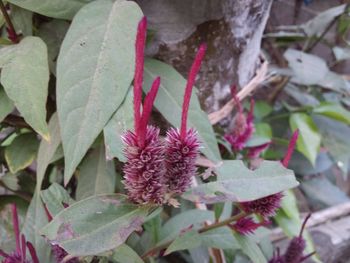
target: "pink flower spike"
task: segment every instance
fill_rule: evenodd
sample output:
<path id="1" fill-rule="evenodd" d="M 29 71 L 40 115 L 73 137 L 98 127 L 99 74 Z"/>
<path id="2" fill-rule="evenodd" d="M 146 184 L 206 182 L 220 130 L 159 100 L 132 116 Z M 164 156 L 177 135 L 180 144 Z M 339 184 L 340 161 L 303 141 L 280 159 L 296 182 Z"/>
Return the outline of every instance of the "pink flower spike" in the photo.
<path id="1" fill-rule="evenodd" d="M 27 247 L 31 256 L 33 263 L 40 263 L 35 249 L 33 245 L 31 244 L 33 243 L 27 242 L 26 243 Z"/>
<path id="2" fill-rule="evenodd" d="M 160 83 L 160 77 L 158 76 L 153 82 L 150 90 L 146 96 L 144 102 L 140 126 L 139 137 L 139 144 L 141 148 L 142 146 L 143 148 L 145 139 L 147 126 L 148 122 L 152 109 L 157 93 L 159 89 Z"/>
<path id="3" fill-rule="evenodd" d="M 253 122 L 254 118 L 254 114 L 255 100 L 253 99 L 251 99 L 250 104 L 250 109 L 248 113 L 247 122 Z"/>
<path id="4" fill-rule="evenodd" d="M 202 44 L 199 48 L 194 61 L 191 67 L 188 78 L 185 90 L 182 111 L 181 125 L 181 129 L 180 133 L 181 139 L 184 139 L 186 134 L 187 128 L 187 120 L 190 101 L 192 93 L 192 91 L 195 81 L 196 76 L 199 70 L 206 51 L 206 45 Z"/>
<path id="5" fill-rule="evenodd" d="M 18 217 L 17 208 L 15 204 L 11 204 L 12 216 L 13 225 L 14 229 L 16 244 L 16 250 L 17 254 L 21 254 L 20 237 L 19 225 L 19 221 Z"/>
<path id="6" fill-rule="evenodd" d="M 253 234 L 255 230 L 262 226 L 265 226 L 270 223 L 267 221 L 265 221 L 261 223 L 256 223 L 252 218 L 248 217 L 244 218 L 242 218 L 235 222 L 235 224 L 230 225 L 231 228 L 240 234 L 243 235 Z"/>
<path id="7" fill-rule="evenodd" d="M 7 253 L 0 249 L 0 256 L 4 257 L 5 258 L 9 257 L 9 255 Z"/>
<path id="8" fill-rule="evenodd" d="M 288 167 L 288 165 L 294 151 L 298 138 L 299 134 L 299 130 L 297 129 L 296 129 L 293 134 L 289 144 L 288 147 L 287 151 L 282 161 L 282 163 L 284 167 Z"/>
<path id="9" fill-rule="evenodd" d="M 138 26 L 136 39 L 135 62 L 134 86 L 133 90 L 134 92 L 134 126 L 135 132 L 138 136 L 141 117 L 140 109 L 141 111 L 142 89 L 143 78 L 144 64 L 144 51 L 146 38 L 147 26 L 147 22 L 146 17 L 143 17 L 139 23 Z"/>
<path id="10" fill-rule="evenodd" d="M 25 237 L 22 233 L 21 237 L 21 241 L 22 257 L 22 261 L 25 262 L 26 260 L 26 242 Z"/>

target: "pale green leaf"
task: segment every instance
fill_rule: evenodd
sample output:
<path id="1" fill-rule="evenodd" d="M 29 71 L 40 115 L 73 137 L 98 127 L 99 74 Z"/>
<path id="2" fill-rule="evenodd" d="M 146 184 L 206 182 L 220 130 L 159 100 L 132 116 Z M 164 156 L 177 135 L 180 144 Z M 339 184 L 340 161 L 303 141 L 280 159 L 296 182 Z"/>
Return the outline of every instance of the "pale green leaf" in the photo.
<path id="1" fill-rule="evenodd" d="M 76 199 L 81 200 L 90 196 L 100 194 L 104 194 L 113 193 L 115 188 L 116 176 L 115 168 L 113 161 L 107 161 L 105 155 L 105 149 L 103 145 L 102 145 L 92 151 L 81 164 L 76 192 Z"/>
<path id="2" fill-rule="evenodd" d="M 197 247 L 201 245 L 201 238 L 197 231 L 195 230 L 190 230 L 186 232 L 181 234 L 177 237 L 175 239 L 169 246 L 166 250 L 164 254 L 165 255 L 167 255 L 173 252 L 181 250 L 192 249 Z"/>
<path id="3" fill-rule="evenodd" d="M 44 179 L 45 173 L 48 166 L 51 162 L 51 160 L 55 154 L 60 144 L 61 140 L 60 135 L 60 131 L 59 127 L 57 114 L 55 113 L 50 119 L 48 127 L 50 135 L 50 140 L 49 142 L 44 140 L 41 141 L 39 147 L 37 161 L 38 159 L 37 166 L 37 191 L 40 191 L 43 179 Z"/>
<path id="4" fill-rule="evenodd" d="M 337 61 L 346 60 L 350 59 L 350 48 L 344 48 L 336 46 L 336 47 L 333 48 L 333 52 L 335 57 Z"/>
<path id="5" fill-rule="evenodd" d="M 186 80 L 171 66 L 159 61 L 152 59 L 145 60 L 145 79 L 144 90 L 147 91 L 150 89 L 152 81 L 159 75 L 161 78 L 160 88 L 155 101 L 155 106 L 161 113 L 173 126 L 178 127 L 180 126 L 184 92 L 186 84 Z M 188 126 L 193 127 L 197 130 L 202 147 L 201 151 L 210 159 L 214 161 L 218 161 L 221 160 L 220 154 L 214 132 L 206 113 L 201 110 L 199 102 L 195 94 L 194 90 L 192 94 L 188 117 Z"/>
<path id="6" fill-rule="evenodd" d="M 48 211 L 53 218 L 55 216 L 65 208 L 65 205 L 71 205 L 75 202 L 74 201 L 67 192 L 62 186 L 56 183 L 53 183 L 49 188 L 40 192 L 41 197 Z"/>
<path id="7" fill-rule="evenodd" d="M 121 245 L 115 249 L 111 258 L 114 261 L 112 262 L 125 263 L 144 263 L 144 262 L 139 256 L 132 248 L 125 244 L 123 244 Z"/>
<path id="8" fill-rule="evenodd" d="M 130 234 L 135 230 L 139 230 L 145 219 L 148 213 L 149 207 L 145 205 L 141 207 L 128 201 L 126 196 L 115 194 L 111 195 L 104 195 L 94 196 L 75 203 L 57 214 L 50 223 L 41 230 L 41 234 L 45 235 L 49 240 L 53 241 L 62 247 L 70 254 L 76 256 L 95 255 L 115 248 L 124 243 Z"/>
<path id="9" fill-rule="evenodd" d="M 200 202 L 209 204 L 228 201 L 237 202 L 242 202 L 254 200 L 283 191 L 287 189 L 292 188 L 298 185 L 292 170 L 285 169 L 280 162 L 272 161 L 264 161 L 257 170 L 250 170 L 244 165 L 242 161 L 224 161 L 222 165 L 217 170 L 218 176 L 218 180 L 214 182 L 206 183 L 200 185 L 189 190 L 182 195 L 183 198 L 194 202 Z"/>
<path id="10" fill-rule="evenodd" d="M 0 181 L 8 188 L 14 191 L 16 191 L 20 189 L 20 187 L 18 183 L 18 174 L 13 174 L 9 172 L 8 172 L 4 174 L 0 174 Z"/>
<path id="11" fill-rule="evenodd" d="M 17 34 L 21 34 L 25 36 L 31 36 L 33 32 L 32 31 L 33 25 L 32 21 L 33 17 L 33 13 L 25 9 L 19 7 L 15 5 L 11 5 L 11 10 L 10 14 L 11 20 L 13 24 Z"/>
<path id="12" fill-rule="evenodd" d="M 123 141 L 122 143 L 121 136 L 128 130 L 133 130 L 133 123 L 134 119 L 133 114 L 133 98 L 132 93 L 133 92 L 129 91 L 124 101 L 121 105 L 116 112 L 108 122 L 103 131 L 104 135 L 105 142 L 106 148 L 106 157 L 110 160 L 115 157 L 119 159 L 119 161 L 125 162 L 126 160 L 123 152 L 124 146 Z"/>
<path id="13" fill-rule="evenodd" d="M 350 124 L 350 111 L 344 108 L 341 104 L 333 103 L 324 103 L 314 108 L 313 111 L 314 113 L 326 116 L 326 117 L 331 118 L 338 121 L 343 122 L 347 124 Z"/>
<path id="14" fill-rule="evenodd" d="M 73 18 L 74 14 L 84 5 L 94 0 L 27 0 L 25 1 L 21 0 L 8 0 L 6 1 L 21 7 L 43 15 L 56 18 L 69 19 Z"/>
<path id="15" fill-rule="evenodd" d="M 221 249 L 238 249 L 241 247 L 240 246 L 235 238 L 232 233 L 232 231 L 229 227 L 225 226 L 219 228 L 208 231 L 201 234 L 200 234 L 202 241 L 202 245 L 209 247 Z"/>
<path id="16" fill-rule="evenodd" d="M 297 143 L 297 148 L 300 152 L 304 154 L 307 159 L 314 165 L 316 160 L 317 155 L 319 150 L 321 141 L 321 137 L 316 126 L 314 122 L 310 116 L 304 113 L 293 113 L 290 117 L 289 122 L 292 129 L 294 131 L 299 128 L 299 137 Z"/>
<path id="17" fill-rule="evenodd" d="M 0 49 L 0 67 L 2 67 L 1 78 L 1 82 L 8 96 L 12 100 L 19 111 L 29 125 L 47 140 L 49 139 L 49 135 L 46 120 L 46 102 L 48 91 L 49 72 L 48 67 L 47 49 L 45 44 L 39 37 L 25 37 L 19 44 L 6 47 Z"/>
<path id="18" fill-rule="evenodd" d="M 37 139 L 35 134 L 31 133 L 23 134 L 16 137 L 9 146 L 5 148 L 5 158 L 11 172 L 15 173 L 27 167 L 32 163 L 36 156 L 38 149 L 39 143 Z"/>
<path id="19" fill-rule="evenodd" d="M 264 255 L 259 247 L 250 237 L 246 236 L 242 236 L 238 234 L 234 234 L 234 236 L 238 242 L 241 248 L 242 252 L 248 256 L 254 263 L 267 263 L 267 261 Z"/>
<path id="20" fill-rule="evenodd" d="M 4 118 L 14 110 L 14 105 L 12 101 L 9 98 L 5 92 L 2 86 L 0 86 L 0 122 L 3 121 Z"/>
<path id="21" fill-rule="evenodd" d="M 49 222 L 42 202 L 40 198 L 39 193 L 35 193 L 31 201 L 29 208 L 28 208 L 24 224 L 22 231 L 25 236 L 27 241 L 31 242 L 35 248 L 40 262 L 50 262 L 51 246 L 41 235 L 38 231 Z"/>
<path id="22" fill-rule="evenodd" d="M 57 63 L 57 106 L 64 152 L 65 156 L 65 185 L 69 182 L 71 176 L 91 145 L 122 102 L 133 78 L 134 64 L 134 45 L 137 26 L 142 16 L 142 12 L 135 2 L 127 1 L 121 1 L 102 0 L 93 2 L 83 7 L 75 17 L 62 44 Z"/>

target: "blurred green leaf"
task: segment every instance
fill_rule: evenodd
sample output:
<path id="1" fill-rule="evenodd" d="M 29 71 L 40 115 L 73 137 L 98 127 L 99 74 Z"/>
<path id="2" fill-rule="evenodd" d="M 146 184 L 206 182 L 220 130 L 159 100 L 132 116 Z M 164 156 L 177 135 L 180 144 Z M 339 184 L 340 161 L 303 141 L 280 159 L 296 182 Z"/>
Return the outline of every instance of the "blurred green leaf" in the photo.
<path id="1" fill-rule="evenodd" d="M 17 136 L 8 147 L 5 148 L 5 158 L 11 172 L 11 173 L 15 173 L 27 167 L 32 163 L 36 156 L 38 150 L 39 142 L 37 139 L 35 134 L 31 133 L 22 134 Z"/>
<path id="2" fill-rule="evenodd" d="M 255 102 L 254 113 L 254 117 L 257 119 L 261 119 L 265 117 L 271 113 L 273 109 L 272 108 L 267 102 L 263 101 L 257 101 Z"/>
<path id="3" fill-rule="evenodd" d="M 133 97 L 131 89 L 126 96 L 124 101 L 120 107 L 118 108 L 116 112 L 108 122 L 105 127 L 103 131 L 104 135 L 106 150 L 106 155 L 107 159 L 112 160 L 115 156 L 120 161 L 125 162 L 126 160 L 123 152 L 124 146 L 121 137 L 127 130 L 132 130 L 134 122 L 133 109 Z"/>
<path id="4" fill-rule="evenodd" d="M 344 48 L 336 46 L 337 47 L 333 47 L 333 52 L 335 57 L 337 61 L 346 60 L 350 59 L 350 48 Z"/>
<path id="5" fill-rule="evenodd" d="M 54 241 L 70 254 L 76 256 L 95 255 L 115 248 L 124 243 L 130 234 L 136 230 L 139 230 L 145 219 L 150 208 L 149 206 L 140 206 L 129 202 L 126 196 L 115 194 L 94 196 L 75 203 L 62 211 L 54 217 L 52 221 L 41 230 L 41 234 L 45 236 L 48 240 Z"/>
<path id="6" fill-rule="evenodd" d="M 171 253 L 176 251 L 183 250 L 192 249 L 200 246 L 201 244 L 201 238 L 197 231 L 195 230 L 190 230 L 186 232 L 182 234 L 181 234 L 177 237 L 175 239 L 169 246 L 166 250 L 164 254 L 165 255 L 167 255 Z"/>
<path id="7" fill-rule="evenodd" d="M 48 128 L 46 121 L 46 102 L 48 91 L 49 72 L 47 62 L 47 49 L 45 44 L 39 37 L 25 37 L 19 44 L 1 48 L 0 52 L 1 82 L 7 94 L 26 121 L 30 126 L 47 140 L 49 140 Z"/>
<path id="8" fill-rule="evenodd" d="M 223 165 L 218 168 L 218 181 L 202 184 L 189 190 L 182 195 L 183 198 L 194 202 L 200 202 L 209 204 L 227 201 L 237 202 L 241 202 L 254 200 L 292 188 L 298 185 L 293 172 L 283 167 L 279 161 L 275 162 L 271 161 L 264 161 L 257 170 L 250 170 L 244 165 L 242 161 L 224 161 Z"/>
<path id="9" fill-rule="evenodd" d="M 133 78 L 135 53 L 134 46 L 135 39 L 137 26 L 142 17 L 142 12 L 135 2 L 127 1 L 115 1 L 103 0 L 93 2 L 83 7 L 75 17 L 62 44 L 57 63 L 57 106 L 64 152 L 65 156 L 65 168 L 64 183 L 68 183 L 74 171 L 92 144 L 113 114 L 121 104 Z"/>
<path id="10" fill-rule="evenodd" d="M 14 191 L 20 190 L 19 189 L 20 187 L 18 183 L 19 183 L 18 176 L 17 174 L 13 174 L 8 172 L 2 175 L 1 173 L 0 176 L 0 182 L 1 182 L 8 188 Z"/>
<path id="11" fill-rule="evenodd" d="M 125 263 L 142 263 L 144 262 L 139 256 L 132 248 L 125 244 L 122 244 L 115 249 L 111 258 L 114 261 L 112 262 Z"/>
<path id="12" fill-rule="evenodd" d="M 7 95 L 4 90 L 2 86 L 0 86 L 0 122 L 2 122 L 4 118 L 14 110 L 14 105 L 13 103 Z"/>
<path id="13" fill-rule="evenodd" d="M 297 129 L 299 129 L 299 137 L 297 143 L 297 149 L 304 154 L 313 165 L 315 165 L 316 159 L 320 146 L 321 141 L 321 137 L 316 126 L 314 122 L 310 116 L 304 113 L 293 113 L 290 117 L 289 121 L 293 132 Z"/>
<path id="14" fill-rule="evenodd" d="M 56 216 L 58 213 L 62 211 L 65 207 L 71 205 L 75 202 L 74 201 L 67 192 L 62 186 L 56 183 L 53 183 L 48 189 L 41 191 L 41 197 L 48 211 L 52 217 Z"/>
<path id="15" fill-rule="evenodd" d="M 64 19 L 72 19 L 75 13 L 84 5 L 94 0 L 25 0 L 27 1 L 19 0 L 10 0 L 6 1 L 21 7 L 43 15 L 45 16 Z"/>
<path id="16" fill-rule="evenodd" d="M 233 237 L 232 230 L 228 227 L 226 226 L 218 228 L 200 234 L 200 236 L 202 240 L 202 245 L 209 247 L 221 249 L 239 249 L 240 247 L 239 243 L 237 241 L 234 236 Z"/>
<path id="17" fill-rule="evenodd" d="M 33 13 L 27 10 L 22 8 L 15 5 L 11 5 L 10 11 L 11 10 L 10 14 L 11 20 L 13 24 L 17 34 L 21 34 L 25 36 L 31 36 L 33 32 L 32 27 L 33 29 L 33 22 L 32 24 L 33 17 Z"/>
<path id="18" fill-rule="evenodd" d="M 248 256 L 254 263 L 267 263 L 267 261 L 264 255 L 259 247 L 250 237 L 246 236 L 242 236 L 238 234 L 234 233 L 234 236 L 235 238 L 238 242 L 241 248 L 242 252 Z"/>
<path id="19" fill-rule="evenodd" d="M 173 126 L 178 127 L 180 126 L 182 107 L 184 92 L 186 84 L 186 80 L 171 66 L 159 61 L 152 59 L 145 60 L 145 83 L 144 87 L 145 91 L 149 90 L 152 82 L 157 76 L 161 76 L 161 81 L 160 88 L 155 101 L 155 106 L 161 113 Z M 212 126 L 209 121 L 206 113 L 201 110 L 199 102 L 193 90 L 188 115 L 188 126 L 193 127 L 198 131 L 199 139 L 203 147 L 201 150 L 207 157 L 213 161 L 219 161 L 221 158 L 214 132 Z"/>
<path id="20" fill-rule="evenodd" d="M 105 149 L 103 145 L 93 150 L 86 158 L 81 165 L 78 179 L 78 183 L 75 195 L 77 200 L 81 200 L 88 197 L 93 195 L 113 193 L 115 188 L 116 174 L 113 160 L 111 161 L 107 161 L 105 155 Z"/>
<path id="21" fill-rule="evenodd" d="M 347 110 L 339 104 L 331 103 L 324 103 L 320 105 L 313 109 L 313 112 L 317 114 L 323 115 L 325 116 L 347 124 L 350 124 L 350 111 Z"/>

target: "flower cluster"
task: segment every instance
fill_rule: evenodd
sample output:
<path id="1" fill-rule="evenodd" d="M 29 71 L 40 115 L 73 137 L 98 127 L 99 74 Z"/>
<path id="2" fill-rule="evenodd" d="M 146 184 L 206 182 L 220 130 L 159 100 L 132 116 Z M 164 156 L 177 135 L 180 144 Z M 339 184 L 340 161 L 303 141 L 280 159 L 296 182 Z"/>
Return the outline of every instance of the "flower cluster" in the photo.
<path id="1" fill-rule="evenodd" d="M 19 225 L 19 220 L 17 210 L 17 208 L 15 204 L 11 204 L 12 216 L 12 220 L 15 236 L 16 246 L 16 250 L 9 254 L 0 249 L 0 255 L 4 258 L 1 263 L 39 263 L 39 262 L 35 249 L 31 243 L 27 241 L 26 240 L 25 236 L 20 234 Z M 31 260 L 27 258 L 27 248 L 31 257 Z"/>
<path id="2" fill-rule="evenodd" d="M 280 251 L 278 249 L 276 254 L 275 252 L 273 256 L 273 258 L 268 262 L 271 263 L 299 263 L 303 262 L 308 258 L 312 256 L 315 252 L 311 253 L 307 255 L 304 255 L 304 251 L 306 247 L 306 242 L 303 237 L 303 233 L 307 220 L 310 218 L 311 214 L 309 214 L 305 219 L 302 225 L 299 236 L 293 238 L 290 242 L 284 255 L 280 255 Z"/>
<path id="3" fill-rule="evenodd" d="M 195 80 L 205 53 L 205 45 L 200 47 L 193 64 L 191 68 L 185 91 L 182 110 L 181 125 L 180 129 L 171 128 L 167 133 L 165 140 L 162 140 L 159 135 L 159 129 L 148 124 L 153 105 L 160 85 L 160 77 L 155 79 L 150 90 L 142 103 L 142 89 L 144 61 L 144 51 L 147 25 L 146 18 L 143 18 L 138 25 L 138 31 L 136 41 L 136 62 L 133 91 L 134 97 L 134 131 L 127 131 L 122 138 L 125 145 L 124 152 L 127 160 L 123 168 L 124 174 L 124 185 L 127 190 L 129 199 L 136 203 L 147 203 L 160 204 L 164 203 L 166 194 L 181 194 L 189 187 L 192 178 L 196 172 L 195 161 L 199 153 L 199 141 L 197 137 L 197 132 L 193 129 L 187 129 L 187 119 L 191 95 Z"/>
<path id="4" fill-rule="evenodd" d="M 246 117 L 245 113 L 238 97 L 237 98 L 236 88 L 234 85 L 231 89 L 231 94 L 235 103 L 237 107 L 238 111 L 233 121 L 233 126 L 231 129 L 230 133 L 224 135 L 224 138 L 229 142 L 231 146 L 233 151 L 238 151 L 242 150 L 245 146 L 247 141 L 249 140 L 252 135 L 254 131 L 253 115 L 254 111 L 254 107 L 255 103 L 254 100 L 251 100 L 250 109 Z"/>
<path id="5" fill-rule="evenodd" d="M 269 222 L 267 221 L 265 221 L 257 223 L 251 218 L 249 217 L 245 217 L 238 220 L 233 224 L 230 224 L 229 227 L 233 230 L 242 235 L 244 235 L 253 234 L 255 230 L 262 226 L 265 226 L 269 224 Z"/>

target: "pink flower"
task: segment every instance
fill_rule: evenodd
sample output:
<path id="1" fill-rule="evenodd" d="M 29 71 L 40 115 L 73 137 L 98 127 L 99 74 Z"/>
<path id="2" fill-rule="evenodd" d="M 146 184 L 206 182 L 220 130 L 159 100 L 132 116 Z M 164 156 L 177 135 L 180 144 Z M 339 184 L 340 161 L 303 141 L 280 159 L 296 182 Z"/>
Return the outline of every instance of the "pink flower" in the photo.
<path id="1" fill-rule="evenodd" d="M 266 226 L 270 222 L 266 221 L 259 223 L 254 222 L 254 220 L 253 219 L 249 217 L 245 217 L 238 220 L 233 224 L 229 225 L 231 228 L 240 234 L 243 235 L 253 234 L 255 230 L 262 226 Z"/>
<path id="2" fill-rule="evenodd" d="M 268 217 L 273 216 L 276 214 L 277 209 L 279 209 L 282 201 L 283 195 L 283 193 L 276 193 L 276 194 L 268 196 L 252 201 L 245 202 L 241 203 L 241 205 L 244 211 L 248 213 L 255 213 L 259 214 L 264 217 Z M 286 167 L 288 166 L 289 162 L 290 159 L 295 147 L 298 138 L 299 132 L 297 129 L 293 134 L 286 153 L 285 156 L 281 162 Z"/>
<path id="3" fill-rule="evenodd" d="M 247 116 L 244 113 L 241 103 L 237 97 L 236 90 L 235 86 L 232 86 L 231 93 L 233 98 L 238 108 L 238 112 L 235 117 L 233 123 L 233 130 L 229 133 L 224 135 L 224 137 L 231 145 L 233 151 L 239 151 L 243 149 L 246 143 L 252 135 L 254 131 L 254 125 L 253 121 L 254 117 L 253 112 L 254 114 L 254 100 L 251 100 L 250 109 Z"/>
<path id="4" fill-rule="evenodd" d="M 142 94 L 142 88 L 144 64 L 144 50 L 146 35 L 147 22 L 145 17 L 139 22 L 136 43 L 136 63 L 133 92 L 134 94 L 134 132 L 128 131 L 124 134 L 122 138 L 125 145 L 124 153 L 127 160 L 124 166 L 124 185 L 128 192 L 129 199 L 137 203 L 149 203 L 162 204 L 163 202 L 165 189 L 164 184 L 165 165 L 164 164 L 165 152 L 163 143 L 159 137 L 159 129 L 152 126 L 147 126 L 152 109 L 154 101 L 160 85 L 160 78 L 158 77 L 155 79 L 150 90 L 144 100 L 143 109 L 141 114 Z"/>
<path id="5" fill-rule="evenodd" d="M 17 208 L 15 204 L 11 204 L 12 215 L 12 219 L 15 236 L 16 246 L 16 250 L 13 252 L 9 254 L 0 249 L 0 256 L 4 257 L 2 263 L 39 263 L 39 262 L 35 249 L 31 243 L 27 241 L 26 240 L 24 234 L 20 235 L 19 225 L 19 221 L 18 217 Z M 32 260 L 28 259 L 26 254 L 27 248 L 28 250 Z"/>
<path id="6" fill-rule="evenodd" d="M 190 185 L 192 177 L 196 174 L 196 168 L 195 161 L 199 154 L 199 148 L 200 144 L 197 136 L 197 132 L 193 129 L 187 129 L 187 121 L 189 106 L 196 75 L 198 73 L 200 66 L 205 54 L 206 46 L 201 44 L 191 68 L 185 90 L 182 109 L 181 126 L 180 131 L 173 128 L 167 132 L 166 141 L 166 183 L 168 190 L 172 193 L 182 194 Z"/>
<path id="7" fill-rule="evenodd" d="M 253 147 L 249 147 L 248 150 L 248 158 L 250 159 L 254 159 L 258 158 L 263 151 L 264 151 L 270 146 L 271 142 L 269 142 L 267 143 Z"/>

